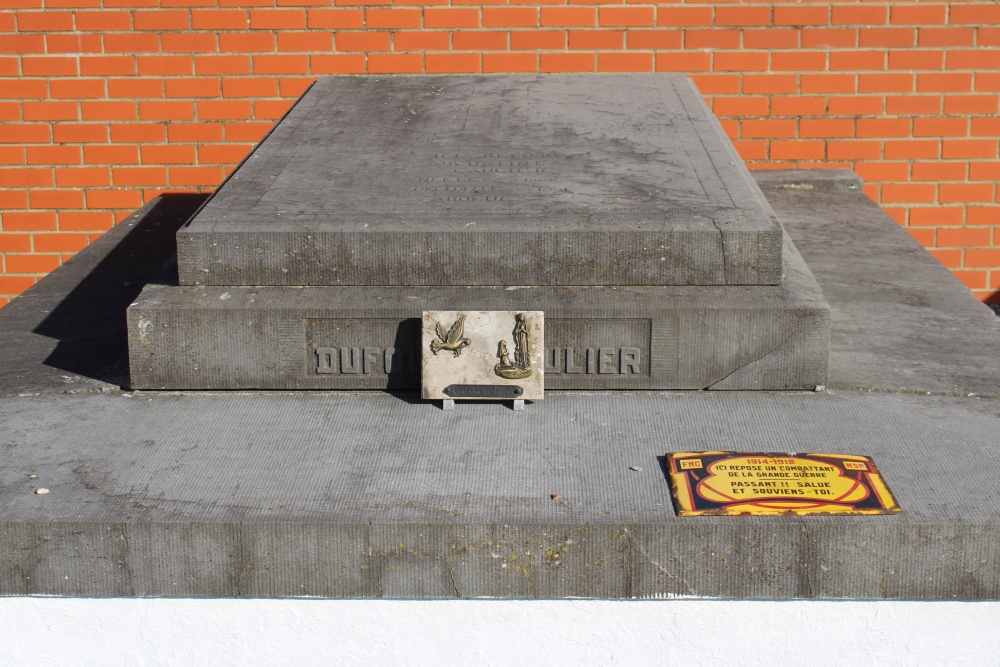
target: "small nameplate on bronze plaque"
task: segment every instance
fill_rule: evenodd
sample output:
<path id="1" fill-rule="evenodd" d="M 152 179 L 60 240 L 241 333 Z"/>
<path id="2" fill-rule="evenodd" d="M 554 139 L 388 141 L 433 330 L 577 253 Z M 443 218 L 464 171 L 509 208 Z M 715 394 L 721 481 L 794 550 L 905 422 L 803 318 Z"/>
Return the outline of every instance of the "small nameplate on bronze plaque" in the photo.
<path id="1" fill-rule="evenodd" d="M 523 393 L 522 387 L 514 385 L 486 385 L 464 384 L 453 384 L 444 388 L 443 393 L 452 398 L 478 398 L 501 399 L 515 399 L 521 397 Z"/>
<path id="2" fill-rule="evenodd" d="M 676 512 L 679 516 L 732 515 L 875 514 L 894 514 L 902 511 L 890 492 L 871 458 L 865 456 L 815 453 L 803 454 L 710 451 L 666 454 Z"/>

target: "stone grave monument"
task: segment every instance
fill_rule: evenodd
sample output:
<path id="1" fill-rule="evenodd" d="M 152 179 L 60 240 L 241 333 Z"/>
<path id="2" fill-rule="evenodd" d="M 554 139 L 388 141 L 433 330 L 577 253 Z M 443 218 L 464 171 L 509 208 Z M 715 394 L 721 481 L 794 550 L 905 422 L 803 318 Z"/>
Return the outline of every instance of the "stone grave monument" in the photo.
<path id="1" fill-rule="evenodd" d="M 335 77 L 319 80 L 177 234 L 177 257 L 128 309 L 131 385 L 138 389 L 420 389 L 422 312 L 544 312 L 544 388 L 588 390 L 694 389 L 763 390 L 808 389 L 826 383 L 831 315 L 819 287 L 697 89 L 682 75 Z"/>

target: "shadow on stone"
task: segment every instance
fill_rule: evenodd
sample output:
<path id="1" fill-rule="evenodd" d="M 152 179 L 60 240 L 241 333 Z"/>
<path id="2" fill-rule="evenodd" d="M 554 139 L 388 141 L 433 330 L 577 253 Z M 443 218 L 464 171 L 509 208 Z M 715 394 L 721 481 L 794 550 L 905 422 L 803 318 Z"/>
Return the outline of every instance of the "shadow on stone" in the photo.
<path id="1" fill-rule="evenodd" d="M 135 214 L 138 218 L 128 230 L 122 228 L 127 220 L 71 260 L 60 270 L 64 281 L 47 281 L 49 288 L 67 294 L 32 331 L 35 333 L 59 341 L 43 363 L 60 370 L 124 387 L 129 386 L 129 373 L 126 310 L 149 280 L 176 252 L 175 234 L 205 200 L 208 195 L 190 194 L 166 194 Z"/>

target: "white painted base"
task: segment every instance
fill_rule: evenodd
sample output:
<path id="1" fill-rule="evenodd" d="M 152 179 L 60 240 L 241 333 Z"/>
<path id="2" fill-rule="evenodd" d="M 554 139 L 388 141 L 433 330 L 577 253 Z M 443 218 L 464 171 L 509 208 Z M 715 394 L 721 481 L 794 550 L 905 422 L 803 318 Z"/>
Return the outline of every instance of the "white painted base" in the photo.
<path id="1" fill-rule="evenodd" d="M 448 601 L 0 598 L 0 663 L 14 665 L 380 665 L 477 665 L 557 666 L 566 665 L 838 665 L 1000 665 L 1000 602 L 746 602 L 691 600 L 645 601 Z"/>

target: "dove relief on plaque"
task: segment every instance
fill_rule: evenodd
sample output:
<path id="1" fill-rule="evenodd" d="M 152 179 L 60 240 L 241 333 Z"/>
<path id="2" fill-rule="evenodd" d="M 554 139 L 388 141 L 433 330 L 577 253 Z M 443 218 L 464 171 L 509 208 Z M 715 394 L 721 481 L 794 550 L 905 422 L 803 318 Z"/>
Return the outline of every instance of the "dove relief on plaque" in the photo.
<path id="1" fill-rule="evenodd" d="M 422 397 L 426 399 L 509 399 L 542 400 L 544 388 L 544 315 L 541 311 L 433 311 L 422 313 L 422 360 L 421 375 Z"/>

